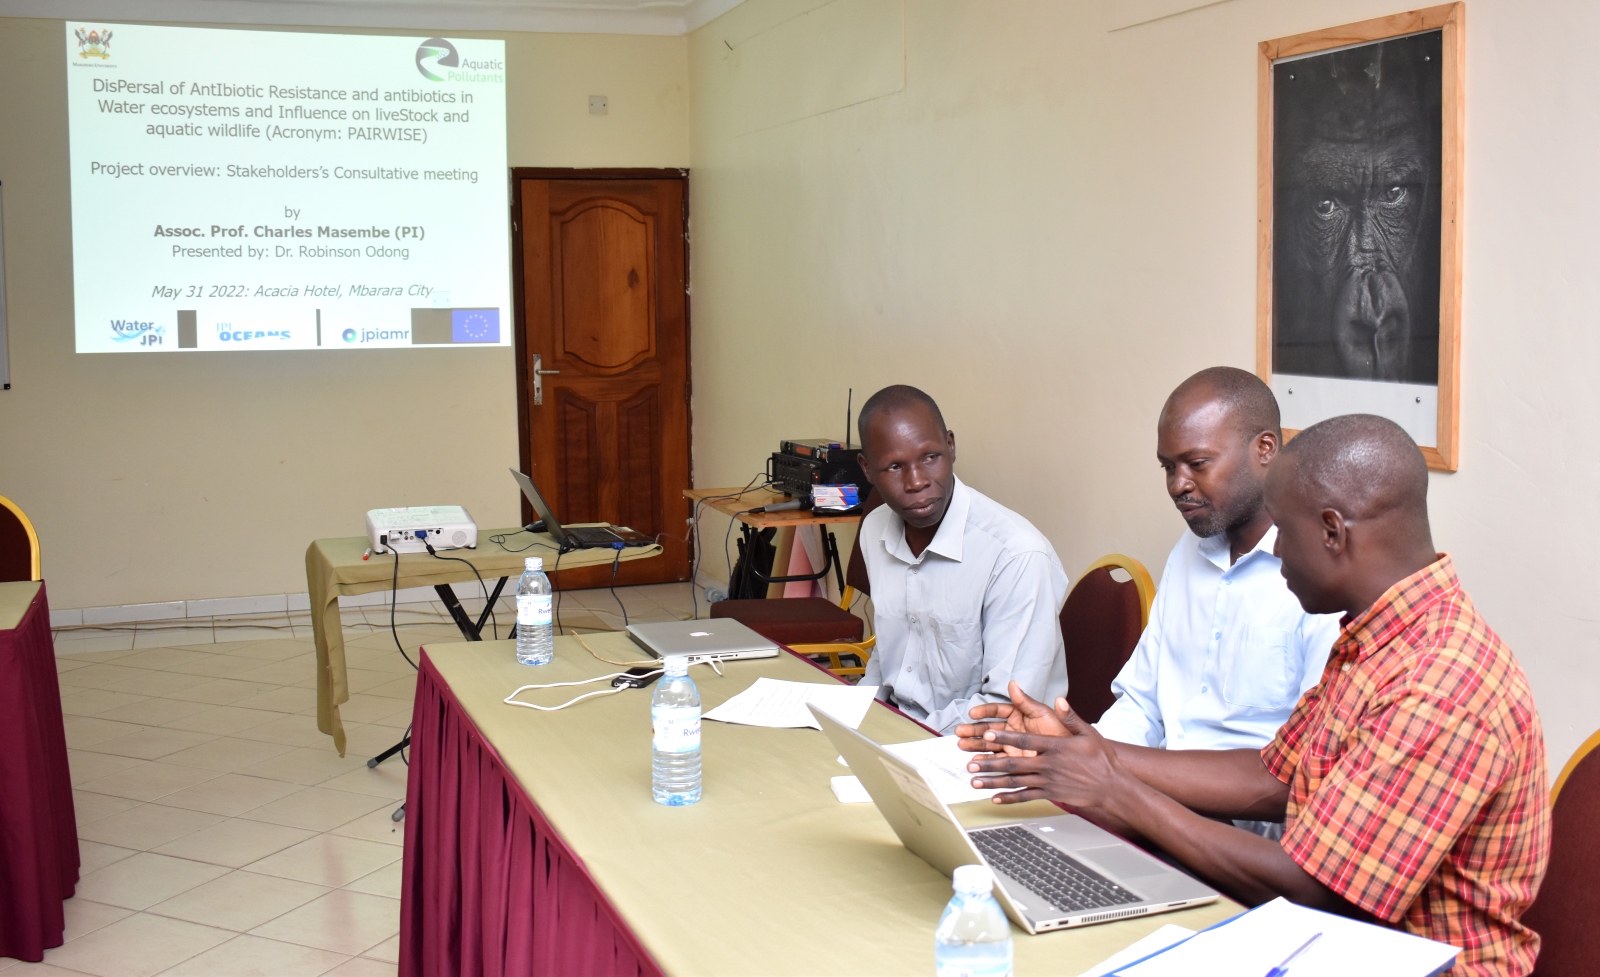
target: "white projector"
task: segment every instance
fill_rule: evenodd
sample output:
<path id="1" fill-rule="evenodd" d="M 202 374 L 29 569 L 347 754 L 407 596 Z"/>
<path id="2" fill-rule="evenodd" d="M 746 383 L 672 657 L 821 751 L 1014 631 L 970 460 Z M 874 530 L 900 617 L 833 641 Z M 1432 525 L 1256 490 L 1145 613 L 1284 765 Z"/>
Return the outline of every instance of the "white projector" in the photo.
<path id="1" fill-rule="evenodd" d="M 475 548 L 477 543 L 477 527 L 469 513 L 461 506 L 419 506 L 369 510 L 366 515 L 367 534 L 375 553 L 423 553 L 430 544 L 436 551 L 459 548 Z"/>

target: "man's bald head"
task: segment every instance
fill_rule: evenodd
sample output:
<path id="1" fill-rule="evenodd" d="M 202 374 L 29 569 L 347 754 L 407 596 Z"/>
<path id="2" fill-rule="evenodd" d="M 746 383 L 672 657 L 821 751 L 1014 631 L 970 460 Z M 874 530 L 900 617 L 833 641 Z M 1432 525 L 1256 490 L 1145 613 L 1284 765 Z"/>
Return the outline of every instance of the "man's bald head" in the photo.
<path id="1" fill-rule="evenodd" d="M 881 413 L 894 413 L 906 410 L 924 410 L 930 413 L 941 435 L 947 431 L 942 413 L 932 397 L 918 388 L 909 385 L 897 384 L 880 389 L 863 404 L 857 419 L 858 436 L 863 449 L 867 450 L 870 429 L 875 417 Z"/>
<path id="2" fill-rule="evenodd" d="M 1275 547 L 1286 583 L 1308 612 L 1359 614 L 1393 586 L 1436 560 L 1427 510 L 1428 473 L 1422 454 L 1413 440 L 1394 422 L 1372 415 L 1357 414 L 1332 418 L 1309 427 L 1282 448 L 1267 474 L 1266 506 L 1279 530 Z"/>
<path id="3" fill-rule="evenodd" d="M 1417 521 L 1426 533 L 1428 476 L 1426 463 L 1418 446 L 1397 423 L 1373 414 L 1351 414 L 1324 420 L 1304 430 L 1281 450 L 1279 458 L 1293 458 L 1293 480 L 1311 508 L 1335 508 L 1352 520 L 1374 520 L 1392 512 Z"/>
<path id="4" fill-rule="evenodd" d="M 1280 410 L 1271 388 L 1254 374 L 1234 367 L 1218 366 L 1199 371 L 1182 382 L 1169 396 L 1162 410 L 1161 423 L 1165 423 L 1175 415 L 1190 412 L 1205 404 L 1216 404 L 1222 407 L 1241 438 L 1249 440 L 1264 432 L 1270 432 L 1281 443 Z"/>

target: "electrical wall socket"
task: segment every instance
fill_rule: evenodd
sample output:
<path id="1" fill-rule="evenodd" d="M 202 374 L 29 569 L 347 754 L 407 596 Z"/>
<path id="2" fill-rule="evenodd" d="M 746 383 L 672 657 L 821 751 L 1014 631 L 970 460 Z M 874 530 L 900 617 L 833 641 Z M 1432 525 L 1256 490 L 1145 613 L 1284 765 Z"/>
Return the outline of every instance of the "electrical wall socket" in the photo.
<path id="1" fill-rule="evenodd" d="M 588 98 L 589 113 L 595 115 L 604 115 L 608 113 L 608 97 L 605 95 L 590 95 Z"/>

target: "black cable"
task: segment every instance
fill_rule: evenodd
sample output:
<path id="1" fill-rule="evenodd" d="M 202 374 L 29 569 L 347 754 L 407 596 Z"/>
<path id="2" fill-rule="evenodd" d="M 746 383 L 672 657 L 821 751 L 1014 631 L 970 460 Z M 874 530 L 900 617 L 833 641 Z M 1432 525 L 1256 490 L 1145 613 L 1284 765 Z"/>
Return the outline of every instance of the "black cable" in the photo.
<path id="1" fill-rule="evenodd" d="M 490 614 L 494 638 L 498 640 L 497 620 L 489 599 L 489 592 L 484 581 L 476 567 L 470 562 L 460 558 L 441 556 L 430 543 L 424 541 L 425 547 L 430 556 L 440 560 L 448 560 L 462 563 L 471 569 L 480 584 L 481 591 Z"/>
<path id="2" fill-rule="evenodd" d="M 702 551 L 700 540 L 700 520 L 703 515 L 702 506 L 708 502 L 739 498 L 753 490 L 756 482 L 765 479 L 760 488 L 765 488 L 775 483 L 766 473 L 762 472 L 753 477 L 744 487 L 734 493 L 696 499 L 692 507 L 690 534 L 693 538 L 691 565 L 691 579 L 692 619 L 698 619 L 698 572 L 701 563 Z M 729 567 L 729 589 L 731 594 L 732 584 L 732 566 L 730 562 Z M 727 537 L 725 535 L 725 560 L 728 560 Z"/>
<path id="3" fill-rule="evenodd" d="M 398 570 L 400 555 L 396 549 L 388 544 L 387 537 L 383 537 L 382 543 L 389 548 L 394 558 L 394 566 L 391 590 L 391 608 L 390 623 L 391 633 L 397 648 L 402 656 L 414 670 L 418 670 L 418 666 L 406 653 L 399 639 L 395 623 L 395 608 L 397 600 Z"/>
<path id="4" fill-rule="evenodd" d="M 563 635 L 563 630 L 560 619 L 560 612 L 562 597 L 562 591 L 554 586 L 554 579 L 551 580 L 554 597 L 555 636 Z M 559 565 L 565 550 L 558 549 L 555 564 L 551 571 L 552 577 L 559 569 Z"/>
<path id="5" fill-rule="evenodd" d="M 617 547 L 614 551 L 614 558 L 611 577 L 610 592 L 622 613 L 625 628 L 629 626 L 629 619 L 625 606 L 618 595 L 615 588 L 622 549 Z"/>

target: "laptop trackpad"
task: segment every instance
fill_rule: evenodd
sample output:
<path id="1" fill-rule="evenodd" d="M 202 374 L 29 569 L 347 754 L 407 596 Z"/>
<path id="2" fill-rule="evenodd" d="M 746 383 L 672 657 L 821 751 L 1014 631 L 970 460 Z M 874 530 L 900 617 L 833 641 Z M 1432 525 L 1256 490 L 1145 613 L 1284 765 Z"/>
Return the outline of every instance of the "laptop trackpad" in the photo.
<path id="1" fill-rule="evenodd" d="M 1074 855 L 1083 857 L 1115 877 L 1126 880 L 1163 874 L 1172 870 L 1167 866 L 1124 845 L 1111 846 L 1074 850 Z"/>

